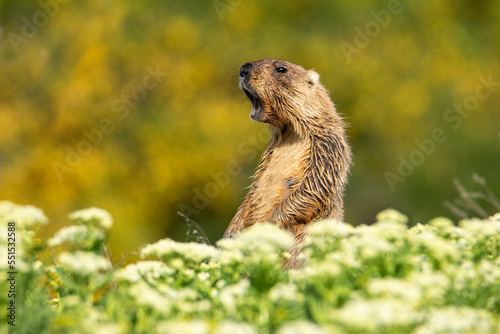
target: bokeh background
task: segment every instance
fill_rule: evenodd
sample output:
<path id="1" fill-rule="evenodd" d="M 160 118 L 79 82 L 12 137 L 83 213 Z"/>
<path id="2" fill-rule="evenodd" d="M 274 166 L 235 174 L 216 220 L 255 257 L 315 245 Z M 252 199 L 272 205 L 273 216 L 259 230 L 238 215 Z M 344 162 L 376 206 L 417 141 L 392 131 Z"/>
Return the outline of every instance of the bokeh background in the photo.
<path id="1" fill-rule="evenodd" d="M 0 198 L 43 208 L 52 223 L 41 231 L 45 237 L 67 223 L 67 212 L 95 205 L 107 210 L 116 218 L 110 239 L 114 260 L 144 244 L 167 236 L 183 242 L 189 229 L 179 210 L 198 223 L 213 243 L 219 239 L 243 198 L 268 137 L 264 125 L 249 120 L 251 105 L 237 86 L 238 67 L 247 61 L 278 57 L 316 70 L 349 125 L 348 133 L 355 157 L 346 197 L 346 221 L 356 224 L 373 222 L 376 212 L 391 206 L 409 215 L 412 225 L 440 215 L 455 219 L 499 211 L 495 194 L 500 196 L 500 2 L 494 0 L 332 1 L 199 0 L 95 1 L 0 1 Z"/>

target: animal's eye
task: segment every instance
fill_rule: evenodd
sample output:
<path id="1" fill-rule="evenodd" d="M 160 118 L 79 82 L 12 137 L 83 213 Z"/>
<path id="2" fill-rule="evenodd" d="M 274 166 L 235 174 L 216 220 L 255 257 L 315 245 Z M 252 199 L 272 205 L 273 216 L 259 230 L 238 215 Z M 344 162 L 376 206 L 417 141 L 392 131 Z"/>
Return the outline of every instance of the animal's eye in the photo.
<path id="1" fill-rule="evenodd" d="M 277 67 L 275 70 L 276 72 L 281 73 L 286 73 L 287 71 L 288 70 L 284 67 Z"/>

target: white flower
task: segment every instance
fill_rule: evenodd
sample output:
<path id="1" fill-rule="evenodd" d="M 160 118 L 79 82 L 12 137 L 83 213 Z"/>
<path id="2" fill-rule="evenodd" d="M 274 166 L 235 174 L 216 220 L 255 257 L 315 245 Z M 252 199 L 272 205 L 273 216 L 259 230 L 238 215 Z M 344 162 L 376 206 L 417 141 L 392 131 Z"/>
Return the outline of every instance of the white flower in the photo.
<path id="1" fill-rule="evenodd" d="M 211 305 L 210 301 L 206 300 L 188 300 L 182 299 L 175 302 L 175 308 L 179 309 L 180 314 L 193 315 L 191 314 L 202 313 L 206 313 L 210 310 L 212 305 Z"/>
<path id="2" fill-rule="evenodd" d="M 210 277 L 210 274 L 207 272 L 201 272 L 197 275 L 198 277 L 201 281 L 208 281 Z"/>
<path id="3" fill-rule="evenodd" d="M 184 300 L 195 301 L 198 297 L 198 291 L 191 288 L 186 287 L 178 290 L 177 291 L 177 297 L 175 297 L 179 300 Z"/>
<path id="4" fill-rule="evenodd" d="M 400 242 L 406 240 L 407 236 L 408 229 L 406 225 L 396 221 L 392 220 L 383 220 L 385 221 L 380 221 L 370 226 L 370 229 L 362 230 L 363 232 L 373 234 L 377 236 L 382 239 L 386 240 L 390 242 Z"/>
<path id="5" fill-rule="evenodd" d="M 167 257 L 166 255 L 164 258 L 169 261 L 169 267 L 176 270 L 181 271 L 185 269 L 183 260 L 179 258 L 175 258 L 169 259 L 168 255 Z M 161 259 L 161 257 L 157 256 L 157 258 Z M 141 256 L 142 258 L 142 253 Z"/>
<path id="6" fill-rule="evenodd" d="M 347 253 L 352 252 L 355 254 L 359 254 L 358 259 L 362 261 L 369 260 L 379 257 L 385 256 L 389 253 L 393 253 L 397 250 L 398 246 L 396 243 L 388 240 L 383 236 L 381 236 L 381 230 L 376 226 L 360 226 L 356 228 L 356 234 L 347 239 L 343 243 L 343 248 Z"/>
<path id="7" fill-rule="evenodd" d="M 460 266 L 455 269 L 457 270 L 453 273 L 454 279 L 453 284 L 456 290 L 461 291 L 467 291 L 471 286 L 471 282 L 475 281 L 479 279 L 479 274 L 477 271 L 473 262 L 469 260 L 465 260 Z"/>
<path id="8" fill-rule="evenodd" d="M 9 201 L 0 201 L 0 218 L 2 218 L 2 221 L 12 221 L 16 223 L 16 230 L 21 229 L 26 229 L 35 224 L 47 225 L 48 219 L 42 210 L 31 205 L 17 205 Z"/>
<path id="9" fill-rule="evenodd" d="M 79 324 L 78 327 L 78 332 L 87 334 L 123 334 L 127 333 L 125 324 L 121 324 L 115 323 L 110 322 L 105 313 L 97 311 L 94 307 L 85 312 L 85 316 Z"/>
<path id="10" fill-rule="evenodd" d="M 408 223 L 408 217 L 404 215 L 398 211 L 391 208 L 385 210 L 381 212 L 376 215 L 376 218 L 378 222 L 387 221 L 395 222 L 397 223 L 404 224 L 404 225 Z"/>
<path id="11" fill-rule="evenodd" d="M 134 264 L 130 264 L 123 268 L 115 272 L 115 276 L 118 281 L 123 281 L 133 283 L 135 283 L 142 279 L 148 282 L 153 283 L 158 280 L 164 277 L 171 275 L 174 271 L 162 262 L 156 261 L 140 261 Z"/>
<path id="12" fill-rule="evenodd" d="M 315 262 L 308 265 L 299 270 L 294 271 L 290 273 L 291 277 L 294 281 L 301 281 L 310 282 L 315 279 L 324 282 L 334 280 L 343 275 L 342 268 L 338 263 L 325 261 Z"/>
<path id="13" fill-rule="evenodd" d="M 225 280 L 220 280 L 218 281 L 217 281 L 216 285 L 215 285 L 218 290 L 219 288 L 219 290 L 223 288 L 224 287 L 226 283 Z"/>
<path id="14" fill-rule="evenodd" d="M 375 299 L 371 300 L 353 300 L 349 302 L 337 312 L 337 320 L 350 330 L 358 332 L 383 333 L 389 328 L 393 328 L 392 332 L 396 332 L 395 329 L 403 329 L 410 328 L 414 325 L 419 322 L 422 315 L 418 312 L 404 300 L 390 299 Z"/>
<path id="15" fill-rule="evenodd" d="M 407 301 L 412 304 L 416 304 L 420 300 L 422 296 L 422 292 L 420 287 L 410 282 L 405 280 L 388 277 L 381 279 L 373 279 L 369 281 L 367 289 L 370 294 L 376 297 L 391 298 L 395 298 Z"/>
<path id="16" fill-rule="evenodd" d="M 218 241 L 217 244 L 222 250 L 217 259 L 222 266 L 231 266 L 238 263 L 243 263 L 246 267 L 255 269 L 264 265 L 278 267 L 281 260 L 281 256 L 284 251 L 291 247 L 294 242 L 294 237 L 287 231 L 281 229 L 274 225 L 266 223 L 258 223 L 240 233 L 232 238 L 223 239 Z"/>
<path id="17" fill-rule="evenodd" d="M 278 329 L 277 334 L 326 334 L 331 332 L 328 332 L 319 325 L 309 321 L 301 320 L 299 321 L 287 322 Z"/>
<path id="18" fill-rule="evenodd" d="M 482 277 L 482 286 L 499 285 L 500 287 L 500 258 L 496 258 L 496 263 L 494 263 L 485 259 L 481 260 L 477 269 L 479 273 Z"/>
<path id="19" fill-rule="evenodd" d="M 193 242 L 185 243 L 177 242 L 168 238 L 166 238 L 153 244 L 150 244 L 144 247 L 141 251 L 141 258 L 145 258 L 147 256 L 151 256 L 155 258 L 169 261 L 176 258 L 179 258 L 192 261 L 196 263 L 200 263 L 210 258 L 214 257 L 218 254 L 218 250 L 214 246 Z"/>
<path id="20" fill-rule="evenodd" d="M 493 257 L 498 257 L 500 246 L 500 221 L 495 220 L 493 217 L 488 220 L 473 219 L 459 222 L 459 224 L 466 233 L 470 234 L 470 236 L 466 254 L 468 258 L 472 258 L 476 257 L 481 253 L 476 249 L 481 248 L 486 253 Z"/>
<path id="21" fill-rule="evenodd" d="M 447 334 L 451 333 L 455 334 L 484 333 L 489 333 L 493 334 L 493 328 L 495 327 L 494 320 L 491 314 L 484 310 L 475 309 L 464 307 L 447 307 L 431 311 L 427 317 L 427 321 L 422 325 L 416 328 L 414 334 Z"/>
<path id="22" fill-rule="evenodd" d="M 490 236 L 498 236 L 500 233 L 500 221 L 496 221 L 495 219 L 486 220 L 482 220 L 475 218 L 468 220 L 463 220 L 459 222 L 459 225 L 466 230 L 468 230 L 475 234 L 479 236 L 485 237 Z"/>
<path id="23" fill-rule="evenodd" d="M 472 248 L 477 242 L 477 237 L 471 231 L 464 229 L 460 227 L 453 226 L 446 229 L 447 236 L 460 253 L 469 258 L 475 255 Z"/>
<path id="24" fill-rule="evenodd" d="M 320 257 L 324 254 L 338 250 L 343 239 L 352 235 L 356 231 L 351 225 L 334 220 L 322 220 L 324 221 L 319 221 L 312 224 L 308 227 L 308 233 L 302 247 L 308 256 Z"/>
<path id="25" fill-rule="evenodd" d="M 439 236 L 429 227 L 419 224 L 410 229 L 410 240 L 414 246 L 418 247 L 423 246 L 423 248 L 428 250 L 432 256 L 439 261 L 443 262 L 448 261 L 455 261 L 459 259 L 460 255 L 457 248 L 453 244 L 451 241 L 446 240 Z"/>
<path id="26" fill-rule="evenodd" d="M 10 201 L 5 200 L 1 200 L 3 201 L 0 201 L 0 216 L 1 218 L 9 220 L 9 215 L 10 215 L 17 209 L 18 205 L 15 204 Z"/>
<path id="27" fill-rule="evenodd" d="M 214 331 L 213 334 L 256 334 L 258 333 L 257 329 L 253 326 L 247 323 L 236 322 L 228 320 L 225 320 L 218 324 L 218 325 Z"/>
<path id="28" fill-rule="evenodd" d="M 172 306 L 168 298 L 159 293 L 156 289 L 151 288 L 148 284 L 143 281 L 139 281 L 138 283 L 130 287 L 129 291 L 139 305 L 148 306 L 163 314 L 169 314 Z"/>
<path id="29" fill-rule="evenodd" d="M 85 327 L 88 328 L 89 333 L 96 334 L 121 334 L 128 333 L 128 332 L 125 325 L 114 323 L 104 323 L 98 322 L 100 323 L 93 323 Z"/>
<path id="30" fill-rule="evenodd" d="M 225 250 L 240 250 L 245 253 L 254 253 L 258 250 L 261 253 L 280 253 L 291 247 L 294 242 L 294 239 L 290 233 L 272 224 L 266 223 L 258 223 L 240 233 L 233 238 L 223 239 L 218 242 L 218 245 Z"/>
<path id="31" fill-rule="evenodd" d="M 219 298 L 222 303 L 225 307 L 225 308 L 231 312 L 236 312 L 236 301 L 238 297 L 244 296 L 247 292 L 250 285 L 249 281 L 246 279 L 242 279 L 238 283 L 228 286 L 224 288 L 220 291 Z"/>
<path id="32" fill-rule="evenodd" d="M 376 258 L 380 256 L 384 256 L 388 253 L 392 253 L 395 249 L 394 245 L 390 243 L 383 240 L 368 237 L 367 239 L 366 237 L 359 240 L 359 244 L 360 256 L 362 260 L 367 260 Z"/>
<path id="33" fill-rule="evenodd" d="M 291 284 L 277 283 L 269 292 L 269 297 L 272 301 L 276 302 L 281 300 L 289 302 L 296 302 L 298 299 L 298 295 L 297 288 L 295 284 Z"/>
<path id="34" fill-rule="evenodd" d="M 313 237 L 336 238 L 343 238 L 353 234 L 355 230 L 354 227 L 349 224 L 335 220 L 323 220 L 312 223 L 308 228 L 308 232 L 309 236 Z"/>
<path id="35" fill-rule="evenodd" d="M 200 270 L 204 271 L 205 272 L 209 272 L 220 271 L 220 263 L 219 263 L 216 261 L 207 261 L 209 262 L 204 262 L 200 264 Z"/>
<path id="36" fill-rule="evenodd" d="M 350 270 L 359 270 L 362 266 L 360 259 L 355 252 L 356 250 L 354 247 L 344 246 L 342 251 L 335 252 L 328 254 L 326 258 L 326 262 L 334 262 Z M 350 242 L 344 242 L 343 245 L 348 245 Z"/>
<path id="37" fill-rule="evenodd" d="M 72 253 L 64 252 L 60 254 L 57 259 L 57 264 L 67 271 L 76 275 L 83 276 L 87 276 L 110 270 L 112 266 L 108 259 L 90 252 L 76 251 L 78 252 Z"/>
<path id="38" fill-rule="evenodd" d="M 159 323 L 156 330 L 158 334 L 209 334 L 209 328 L 206 322 L 202 320 L 192 320 L 190 321 L 168 321 Z"/>
<path id="39" fill-rule="evenodd" d="M 218 255 L 217 260 L 220 264 L 222 266 L 231 266 L 232 264 L 239 263 L 243 262 L 245 260 L 245 256 L 242 251 L 241 251 L 237 249 L 230 249 L 232 250 L 223 249 Z M 234 241 L 230 241 L 228 242 L 221 240 L 217 244 L 221 245 L 224 243 L 234 243 Z"/>
<path id="40" fill-rule="evenodd" d="M 105 210 L 99 208 L 93 207 L 88 208 L 80 210 L 70 213 L 68 216 L 69 219 L 78 223 L 88 225 L 94 225 L 103 229 L 108 229 L 112 227 L 113 223 L 113 219 L 111 215 Z"/>
<path id="41" fill-rule="evenodd" d="M 454 227 L 454 223 L 449 219 L 444 217 L 438 217 L 433 219 L 432 219 L 428 224 L 437 228 L 441 230 L 446 230 L 450 228 Z"/>
<path id="42" fill-rule="evenodd" d="M 445 274 L 437 272 L 436 273 L 430 271 L 426 271 L 422 272 L 413 272 L 407 280 L 415 285 L 420 287 L 422 295 L 422 303 L 427 304 L 441 305 L 445 301 L 445 296 L 450 287 L 451 282 L 449 278 Z"/>
<path id="43" fill-rule="evenodd" d="M 66 243 L 78 246 L 87 245 L 94 245 L 95 243 L 104 241 L 106 237 L 104 232 L 102 230 L 83 225 L 73 225 L 61 228 L 54 236 L 48 240 L 47 244 L 51 247 L 55 247 L 60 245 Z"/>

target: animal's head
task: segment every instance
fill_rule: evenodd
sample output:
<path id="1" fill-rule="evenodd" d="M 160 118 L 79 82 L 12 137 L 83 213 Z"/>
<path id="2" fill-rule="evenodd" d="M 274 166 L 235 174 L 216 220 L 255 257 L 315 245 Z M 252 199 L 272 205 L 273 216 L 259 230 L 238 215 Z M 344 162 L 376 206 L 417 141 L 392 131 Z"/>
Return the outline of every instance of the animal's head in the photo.
<path id="1" fill-rule="evenodd" d="M 323 98 L 317 98 L 317 92 L 322 91 L 322 97 L 326 92 L 319 82 L 319 75 L 315 72 L 311 70 L 306 70 L 300 66 L 285 61 L 273 59 L 264 59 L 257 61 L 249 62 L 240 67 L 239 86 L 245 93 L 252 103 L 253 109 L 250 116 L 253 120 L 270 124 L 277 127 L 281 127 L 291 122 L 293 117 L 302 117 L 296 113 L 302 112 L 309 113 L 307 111 L 315 108 L 309 104 L 318 103 L 322 103 Z M 312 115 L 304 115 L 305 118 Z"/>

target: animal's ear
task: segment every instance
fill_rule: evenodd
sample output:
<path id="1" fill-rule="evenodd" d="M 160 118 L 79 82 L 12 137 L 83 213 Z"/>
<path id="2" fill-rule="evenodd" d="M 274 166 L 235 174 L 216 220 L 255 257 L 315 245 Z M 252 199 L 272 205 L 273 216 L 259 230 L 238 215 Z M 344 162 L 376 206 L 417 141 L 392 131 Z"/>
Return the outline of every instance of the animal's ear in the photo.
<path id="1" fill-rule="evenodd" d="M 313 86 L 319 83 L 319 79 L 320 77 L 318 73 L 313 70 L 309 70 L 307 76 L 307 81 L 309 85 L 309 86 Z"/>

